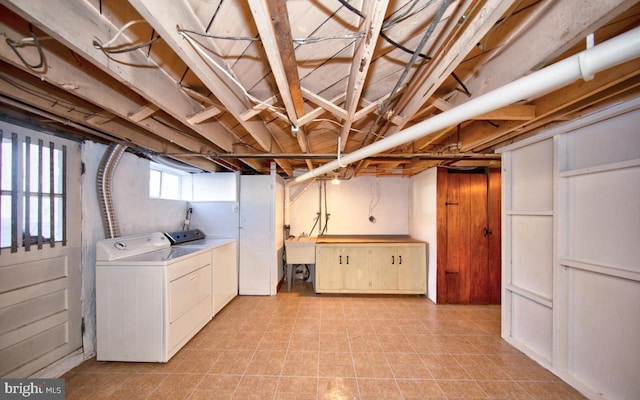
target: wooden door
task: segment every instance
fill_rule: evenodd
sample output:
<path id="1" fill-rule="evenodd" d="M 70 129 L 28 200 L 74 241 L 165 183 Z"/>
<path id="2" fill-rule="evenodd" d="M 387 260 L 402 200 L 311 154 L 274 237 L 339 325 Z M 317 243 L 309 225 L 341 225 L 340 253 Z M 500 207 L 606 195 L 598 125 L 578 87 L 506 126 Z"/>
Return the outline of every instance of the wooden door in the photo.
<path id="1" fill-rule="evenodd" d="M 443 170 L 438 176 L 438 302 L 468 304 L 499 304 L 500 298 L 500 170 L 464 172 Z"/>
<path id="2" fill-rule="evenodd" d="M 44 134 L 27 128 L 0 122 L 0 139 L 2 182 L 0 257 L 0 378 L 22 378 L 30 376 L 67 357 L 75 357 L 82 352 L 81 267 L 81 148 L 78 143 Z"/>

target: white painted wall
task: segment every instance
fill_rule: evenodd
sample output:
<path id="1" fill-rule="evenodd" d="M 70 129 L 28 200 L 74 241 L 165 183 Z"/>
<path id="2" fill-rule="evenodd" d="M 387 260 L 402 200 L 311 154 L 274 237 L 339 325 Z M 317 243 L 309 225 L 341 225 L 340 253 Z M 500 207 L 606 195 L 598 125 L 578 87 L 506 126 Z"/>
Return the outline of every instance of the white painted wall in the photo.
<path id="1" fill-rule="evenodd" d="M 590 397 L 596 399 L 640 399 L 640 347 L 637 342 L 640 335 L 640 246 L 640 134 L 640 99 L 635 99 L 565 124 L 503 149 L 503 270 L 502 335 L 509 342 Z"/>
<path id="2" fill-rule="evenodd" d="M 327 212 L 330 216 L 325 234 L 364 234 L 368 235 L 383 234 L 409 235 L 408 217 L 409 203 L 409 179 L 400 177 L 359 177 L 348 180 L 343 180 L 340 185 L 334 185 L 330 182 L 324 181 L 313 182 L 305 191 L 305 183 L 291 187 L 291 198 L 295 199 L 290 205 L 290 233 L 294 236 L 309 235 L 319 211 L 319 186 L 326 182 Z M 324 230 L 325 203 L 323 193 L 322 200 L 322 225 Z M 318 235 L 318 225 L 311 234 L 314 236 Z M 375 218 L 375 222 L 368 221 L 370 213 Z"/>
<path id="3" fill-rule="evenodd" d="M 432 168 L 417 175 L 411 178 L 409 192 L 409 213 L 408 217 L 409 227 L 409 233 L 413 238 L 427 242 L 427 252 L 428 256 L 427 263 L 428 272 L 427 277 L 427 295 L 430 300 L 436 303 L 437 271 L 437 208 L 437 168 Z"/>
<path id="4" fill-rule="evenodd" d="M 180 230 L 186 214 L 187 202 L 181 201 L 154 199 L 149 199 L 149 162 L 129 153 L 124 153 L 115 171 L 113 179 L 113 198 L 122 236 L 169 231 Z M 82 278 L 83 282 L 82 295 L 82 311 L 85 322 L 84 351 L 87 357 L 95 354 L 95 242 L 104 238 L 101 215 L 98 205 L 96 190 L 96 172 L 107 146 L 91 142 L 84 142 L 81 156 L 86 169 L 82 179 Z"/>

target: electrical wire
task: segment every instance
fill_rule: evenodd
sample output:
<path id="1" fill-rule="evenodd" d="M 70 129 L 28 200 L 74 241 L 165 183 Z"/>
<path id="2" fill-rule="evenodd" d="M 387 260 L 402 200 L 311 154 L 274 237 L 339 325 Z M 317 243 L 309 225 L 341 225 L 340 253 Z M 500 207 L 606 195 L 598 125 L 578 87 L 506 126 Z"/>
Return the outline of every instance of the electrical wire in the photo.
<path id="1" fill-rule="evenodd" d="M 375 207 L 376 207 L 380 200 L 381 194 L 381 190 L 380 185 L 378 181 L 374 181 L 371 185 L 371 193 L 370 191 L 371 196 L 369 206 L 369 212 L 368 217 L 371 222 L 375 222 L 375 217 L 373 217 L 373 211 Z"/>
<path id="2" fill-rule="evenodd" d="M 435 0 L 431 0 L 416 10 L 412 12 L 411 11 L 413 8 L 420 0 L 414 0 L 409 7 L 405 12 L 388 21 L 384 23 L 382 28 L 383 30 L 388 29 L 394 26 L 399 22 L 403 20 L 411 17 L 419 13 L 431 5 Z"/>
<path id="3" fill-rule="evenodd" d="M 33 31 L 31 23 L 28 25 L 31 38 L 24 38 L 18 41 L 14 41 L 8 38 L 7 37 L 6 42 L 23 64 L 28 68 L 35 71 L 40 68 L 44 65 L 44 56 L 40 42 L 38 38 Z M 17 49 L 23 46 L 29 42 L 33 42 L 36 46 L 37 51 L 39 56 L 39 62 L 36 64 L 31 64 L 26 61 Z"/>
<path id="4" fill-rule="evenodd" d="M 359 10 L 349 4 L 348 1 L 343 0 L 339 0 L 340 3 L 348 9 L 363 19 L 366 19 L 366 16 L 362 14 Z"/>
<path id="5" fill-rule="evenodd" d="M 389 38 L 384 32 L 380 32 L 380 36 L 393 46 L 402 50 L 407 53 L 411 54 L 415 54 L 415 52 L 405 47 Z M 470 98 L 472 96 L 470 92 L 466 86 L 456 74 L 452 70 L 451 75 L 461 87 L 466 95 Z M 418 56 L 428 61 L 432 60 L 432 57 L 419 53 Z"/>
<path id="6" fill-rule="evenodd" d="M 178 33 L 191 44 L 198 54 L 199 54 L 213 65 L 217 69 L 230 79 L 242 92 L 246 98 L 257 105 L 276 112 L 284 112 L 284 109 L 270 105 L 265 101 L 259 99 L 250 94 L 236 78 L 225 68 L 217 62 L 208 54 L 204 50 L 203 46 L 190 37 L 187 31 L 178 28 Z"/>
<path id="7" fill-rule="evenodd" d="M 179 33 L 187 33 L 203 37 L 217 39 L 225 40 L 248 41 L 256 42 L 262 40 L 258 37 L 234 36 L 229 36 L 209 34 L 198 32 L 197 31 L 180 28 L 178 30 Z"/>
<path id="8" fill-rule="evenodd" d="M 377 124 L 382 116 L 389 107 L 394 96 L 400 86 L 401 86 L 409 71 L 413 66 L 421 51 L 432 34 L 444 13 L 449 6 L 450 0 L 444 0 L 429 25 L 416 49 L 413 53 L 409 61 L 406 65 L 400 77 L 396 83 L 390 94 L 378 113 L 374 122 L 371 126 L 370 131 L 363 139 L 362 144 L 363 145 L 369 137 L 374 128 Z"/>
<path id="9" fill-rule="evenodd" d="M 149 41 L 126 47 L 122 47 L 118 46 L 118 48 L 108 48 L 101 45 L 97 38 L 93 43 L 94 47 L 102 51 L 107 54 L 118 54 L 130 52 L 149 46 L 162 37 L 156 36 Z"/>
<path id="10" fill-rule="evenodd" d="M 132 20 L 121 27 L 111 39 L 105 43 L 102 43 L 100 39 L 94 36 L 93 46 L 106 54 L 116 54 L 130 52 L 144 47 L 149 46 L 160 38 L 160 36 L 156 36 L 146 42 L 125 47 L 122 47 L 125 45 L 118 45 L 112 46 L 123 33 L 132 26 L 139 23 L 147 23 L 147 20 Z"/>
<path id="11" fill-rule="evenodd" d="M 366 33 L 364 32 L 355 32 L 355 33 L 335 35 L 329 36 L 317 37 L 297 38 L 293 38 L 293 42 L 296 44 L 301 45 L 318 43 L 323 41 L 339 39 L 346 39 L 350 40 L 365 37 Z"/>

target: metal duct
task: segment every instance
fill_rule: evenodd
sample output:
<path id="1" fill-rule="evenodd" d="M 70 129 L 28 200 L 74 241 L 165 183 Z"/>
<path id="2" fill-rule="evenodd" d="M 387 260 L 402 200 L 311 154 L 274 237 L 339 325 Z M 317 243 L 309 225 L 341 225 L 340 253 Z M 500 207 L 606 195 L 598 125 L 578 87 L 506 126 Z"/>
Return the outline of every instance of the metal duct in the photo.
<path id="1" fill-rule="evenodd" d="M 127 146 L 119 143 L 111 143 L 108 147 L 104 154 L 97 171 L 96 182 L 97 195 L 104 228 L 105 238 L 113 238 L 121 236 L 112 196 L 112 180 L 114 172 Z"/>

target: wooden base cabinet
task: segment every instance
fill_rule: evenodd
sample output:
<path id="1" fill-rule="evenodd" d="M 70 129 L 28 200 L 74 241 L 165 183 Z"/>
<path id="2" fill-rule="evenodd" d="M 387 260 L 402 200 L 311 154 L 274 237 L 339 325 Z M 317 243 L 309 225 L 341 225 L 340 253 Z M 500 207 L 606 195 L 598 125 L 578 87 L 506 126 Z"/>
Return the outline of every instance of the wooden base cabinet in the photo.
<path id="1" fill-rule="evenodd" d="M 410 243 L 385 243 L 367 244 L 357 243 L 349 244 L 317 243 L 316 248 L 316 257 L 315 280 L 317 293 L 385 293 L 408 294 L 426 294 L 426 244 L 422 242 L 412 242 Z"/>

